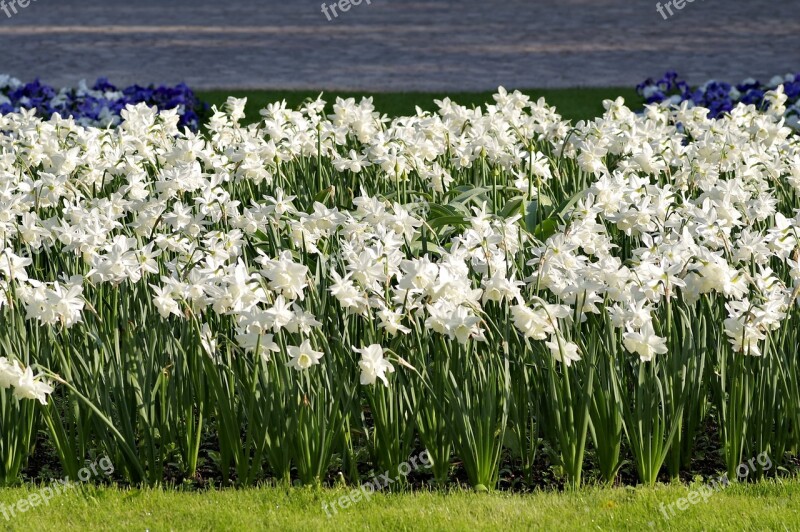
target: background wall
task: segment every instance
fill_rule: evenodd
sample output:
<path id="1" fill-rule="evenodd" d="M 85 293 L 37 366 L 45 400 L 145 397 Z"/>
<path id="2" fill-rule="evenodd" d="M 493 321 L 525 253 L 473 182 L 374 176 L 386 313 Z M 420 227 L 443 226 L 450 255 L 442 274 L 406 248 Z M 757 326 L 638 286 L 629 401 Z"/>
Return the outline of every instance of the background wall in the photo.
<path id="1" fill-rule="evenodd" d="M 488 90 L 500 84 L 510 87 L 629 86 L 673 68 L 696 84 L 713 77 L 736 82 L 750 75 L 768 78 L 775 74 L 800 71 L 800 2 L 793 0 L 695 0 L 666 21 L 651 0 L 458 0 L 371 0 L 329 21 L 321 10 L 321 0 L 134 0 L 35 0 L 9 18 L 0 10 L 0 71 L 27 80 L 37 76 L 56 86 L 107 75 L 116 84 L 139 82 L 187 83 L 194 88 L 312 88 L 384 90 Z"/>

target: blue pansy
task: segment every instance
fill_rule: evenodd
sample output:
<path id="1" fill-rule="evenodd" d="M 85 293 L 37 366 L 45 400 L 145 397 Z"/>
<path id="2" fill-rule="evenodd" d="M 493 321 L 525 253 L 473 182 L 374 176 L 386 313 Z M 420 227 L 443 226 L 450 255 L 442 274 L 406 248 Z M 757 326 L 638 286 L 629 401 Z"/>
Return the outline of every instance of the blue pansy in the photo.
<path id="1" fill-rule="evenodd" d="M 667 71 L 659 81 L 651 78 L 636 86 L 636 90 L 648 104 L 664 102 L 668 100 L 684 102 L 689 100 L 693 105 L 708 108 L 710 117 L 717 118 L 729 112 L 739 103 L 751 105 L 764 109 L 769 106 L 765 98 L 767 91 L 777 88 L 776 80 L 770 86 L 753 79 L 746 80 L 735 86 L 724 82 L 710 81 L 700 87 L 693 89 L 673 71 Z M 798 113 L 800 106 L 800 73 L 780 78 L 786 80 L 782 83 L 787 99 L 787 116 Z"/>
<path id="2" fill-rule="evenodd" d="M 37 115 L 46 119 L 57 113 L 65 117 L 70 116 L 83 125 L 96 125 L 104 127 L 121 122 L 121 111 L 129 104 L 144 103 L 162 110 L 178 109 L 179 127 L 198 131 L 202 117 L 207 110 L 207 105 L 201 102 L 187 85 L 182 83 L 173 87 L 163 86 L 144 86 L 135 85 L 121 89 L 112 84 L 107 78 L 99 78 L 90 88 L 82 82 L 78 88 L 66 88 L 59 91 L 52 87 L 41 83 L 38 79 L 26 84 L 13 80 L 5 86 L 0 86 L 0 102 L 0 115 L 27 109 L 36 109 Z"/>

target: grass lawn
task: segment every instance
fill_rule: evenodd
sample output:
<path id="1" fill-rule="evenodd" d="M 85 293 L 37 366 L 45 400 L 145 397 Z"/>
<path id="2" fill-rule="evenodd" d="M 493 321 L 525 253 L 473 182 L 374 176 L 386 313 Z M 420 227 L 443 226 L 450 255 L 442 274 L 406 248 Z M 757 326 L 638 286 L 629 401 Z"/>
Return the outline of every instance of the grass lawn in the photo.
<path id="1" fill-rule="evenodd" d="M 622 95 L 631 107 L 640 107 L 643 101 L 632 88 L 581 88 L 573 89 L 521 90 L 535 99 L 544 96 L 549 105 L 554 105 L 564 117 L 573 121 L 593 118 L 603 113 L 602 100 L 613 99 Z M 492 97 L 493 92 L 473 93 L 369 93 L 339 92 L 334 91 L 325 93 L 326 101 L 333 102 L 336 96 L 351 97 L 373 96 L 376 109 L 390 116 L 398 116 L 414 114 L 416 105 L 425 110 L 433 111 L 437 109 L 434 100 L 446 97 L 462 105 L 470 106 L 493 102 Z M 222 91 L 197 92 L 199 98 L 210 105 L 221 106 L 229 96 L 248 97 L 247 118 L 250 122 L 260 119 L 258 111 L 270 103 L 285 99 L 291 108 L 295 108 L 308 98 L 315 98 L 321 91 L 271 91 L 267 90 L 249 91 Z"/>
<path id="2" fill-rule="evenodd" d="M 587 488 L 577 492 L 543 492 L 526 495 L 513 495 L 497 492 L 489 494 L 455 491 L 449 493 L 423 492 L 400 494 L 375 494 L 327 516 L 322 503 L 331 503 L 349 492 L 344 489 L 268 488 L 198 492 L 159 490 L 124 490 L 112 488 L 90 488 L 84 493 L 75 489 L 56 496 L 46 505 L 42 504 L 7 520 L 0 513 L 0 529 L 17 530 L 266 530 L 373 529 L 407 530 L 528 529 L 559 530 L 800 530 L 800 479 L 747 484 L 739 484 L 714 492 L 704 501 L 699 494 L 700 485 L 661 485 L 654 488 Z M 0 512 L 39 490 L 29 487 L 0 490 Z M 669 513 L 667 506 L 671 505 L 675 513 L 666 520 L 660 508 Z M 697 492 L 695 505 L 688 502 L 691 492 Z M 678 509 L 677 502 L 683 498 L 685 510 Z"/>

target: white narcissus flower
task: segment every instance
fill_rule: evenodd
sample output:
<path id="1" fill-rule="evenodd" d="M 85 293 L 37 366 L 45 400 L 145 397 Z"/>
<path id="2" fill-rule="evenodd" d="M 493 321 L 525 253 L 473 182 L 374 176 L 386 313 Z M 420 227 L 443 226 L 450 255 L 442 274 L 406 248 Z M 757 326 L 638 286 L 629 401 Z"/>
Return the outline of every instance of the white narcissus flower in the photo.
<path id="1" fill-rule="evenodd" d="M 578 347 L 575 343 L 566 340 L 558 334 L 552 337 L 551 340 L 545 342 L 545 344 L 549 349 L 554 359 L 565 364 L 567 366 L 571 366 L 572 362 L 581 360 Z"/>
<path id="2" fill-rule="evenodd" d="M 206 323 L 202 325 L 200 337 L 201 344 L 205 352 L 212 358 L 216 358 L 217 342 L 216 338 L 214 334 L 209 325 Z"/>
<path id="3" fill-rule="evenodd" d="M 18 256 L 10 249 L 7 248 L 0 253 L 0 273 L 8 280 L 27 281 L 28 277 L 25 268 L 32 263 L 31 259 Z"/>
<path id="4" fill-rule="evenodd" d="M 279 292 L 289 299 L 293 299 L 298 298 L 303 301 L 304 296 L 303 291 L 307 285 L 307 279 L 308 269 L 305 265 L 296 263 L 292 259 L 291 251 L 283 251 L 277 260 L 272 260 L 263 255 L 256 261 L 261 263 L 264 267 L 262 273 L 269 281 L 270 288 Z"/>
<path id="5" fill-rule="evenodd" d="M 386 373 L 394 373 L 394 368 L 391 363 L 384 358 L 384 350 L 379 344 L 373 344 L 361 349 L 353 347 L 354 351 L 361 354 L 361 359 L 358 364 L 361 370 L 360 383 L 363 385 L 374 385 L 379 378 L 387 387 L 388 383 Z"/>
<path id="6" fill-rule="evenodd" d="M 290 359 L 288 363 L 289 366 L 298 371 L 302 371 L 307 369 L 314 365 L 318 364 L 324 353 L 313 350 L 310 341 L 307 339 L 302 342 L 300 346 L 288 346 L 287 348 Z"/>
<path id="7" fill-rule="evenodd" d="M 49 299 L 60 322 L 67 328 L 81 321 L 81 314 L 85 305 L 83 297 L 82 277 L 76 279 L 70 279 L 69 283 L 63 286 L 58 282 L 53 283 L 53 288 L 49 295 Z"/>
<path id="8" fill-rule="evenodd" d="M 43 405 L 47 405 L 47 397 L 53 390 L 52 386 L 38 377 L 34 377 L 32 370 L 27 367 L 15 385 L 14 390 L 14 396 L 21 399 L 37 400 Z"/>
<path id="9" fill-rule="evenodd" d="M 230 117 L 233 122 L 237 123 L 244 118 L 245 114 L 245 109 L 247 101 L 247 98 L 236 98 L 230 95 L 226 102 L 226 107 Z"/>
<path id="10" fill-rule="evenodd" d="M 724 322 L 724 329 L 735 352 L 743 353 L 747 355 L 760 357 L 762 354 L 758 343 L 766 338 L 765 334 L 752 324 L 745 321 L 742 316 L 737 318 L 727 318 Z"/>
<path id="11" fill-rule="evenodd" d="M 23 374 L 23 370 L 18 362 L 10 362 L 6 357 L 0 357 L 0 389 L 8 389 L 8 388 L 16 385 Z"/>
<path id="12" fill-rule="evenodd" d="M 367 299 L 362 290 L 359 289 L 351 279 L 353 273 L 349 273 L 342 277 L 335 271 L 331 271 L 331 276 L 334 282 L 331 285 L 329 289 L 331 293 L 338 301 L 342 308 L 355 313 L 363 313 L 367 306 Z"/>
<path id="13" fill-rule="evenodd" d="M 274 340 L 273 334 L 244 333 L 236 335 L 236 339 L 238 345 L 248 352 L 256 352 L 266 362 L 270 361 L 272 352 L 279 352 L 280 348 Z"/>
<path id="14" fill-rule="evenodd" d="M 0 389 L 14 388 L 14 397 L 21 399 L 37 400 L 43 405 L 47 404 L 47 396 L 53 391 L 53 387 L 39 376 L 34 376 L 33 372 L 30 367 L 24 368 L 19 361 L 10 361 L 4 357 L 0 357 Z"/>
<path id="15" fill-rule="evenodd" d="M 405 334 L 411 333 L 411 329 L 402 324 L 403 316 L 400 312 L 386 308 L 382 308 L 377 314 L 380 321 L 380 327 L 384 329 L 390 336 L 396 336 L 398 332 Z"/>
<path id="16" fill-rule="evenodd" d="M 540 302 L 535 310 L 533 310 L 524 305 L 516 305 L 511 308 L 512 316 L 514 323 L 518 330 L 530 338 L 537 340 L 545 340 L 548 335 L 555 333 L 556 330 L 557 320 L 567 318 L 570 314 L 570 309 L 563 305 L 553 305 Z"/>
<path id="17" fill-rule="evenodd" d="M 464 344 L 471 338 L 480 341 L 484 339 L 483 332 L 478 325 L 482 322 L 479 317 L 472 314 L 471 310 L 462 306 L 458 306 L 454 311 L 446 323 L 447 331 L 450 337 L 456 339 L 460 344 Z"/>
<path id="18" fill-rule="evenodd" d="M 510 279 L 502 275 L 496 274 L 483 282 L 484 291 L 483 292 L 482 303 L 485 304 L 489 301 L 502 302 L 503 300 L 512 301 L 518 301 L 522 300 L 519 287 L 522 283 L 513 279 L 513 277 Z"/>
<path id="19" fill-rule="evenodd" d="M 286 301 L 283 296 L 277 296 L 272 307 L 266 310 L 265 313 L 270 327 L 277 333 L 281 328 L 286 327 L 295 320 L 295 315 L 290 305 Z"/>
<path id="20" fill-rule="evenodd" d="M 153 302 L 162 319 L 165 319 L 171 315 L 182 316 L 180 307 L 178 303 L 173 297 L 171 288 L 167 287 L 162 287 L 150 284 L 150 286 L 154 293 Z"/>
<path id="21" fill-rule="evenodd" d="M 81 276 L 76 276 L 63 285 L 57 281 L 47 284 L 32 279 L 28 281 L 30 288 L 20 287 L 19 294 L 25 305 L 27 319 L 36 319 L 42 323 L 49 325 L 60 324 L 67 328 L 82 321 L 82 312 L 85 302 L 82 296 L 83 288 L 80 284 L 82 280 Z"/>
<path id="22" fill-rule="evenodd" d="M 625 347 L 629 352 L 638 354 L 641 360 L 645 362 L 651 361 L 656 354 L 664 354 L 668 352 L 665 339 L 656 335 L 651 322 L 649 322 L 637 332 L 629 328 L 627 332 L 623 336 L 623 342 Z"/>

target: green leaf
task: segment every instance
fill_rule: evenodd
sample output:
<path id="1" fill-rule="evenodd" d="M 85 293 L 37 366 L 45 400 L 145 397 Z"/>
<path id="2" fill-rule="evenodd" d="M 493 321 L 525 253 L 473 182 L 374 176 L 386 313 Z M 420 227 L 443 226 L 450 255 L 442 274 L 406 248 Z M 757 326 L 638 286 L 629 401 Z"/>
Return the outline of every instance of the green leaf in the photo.
<path id="1" fill-rule="evenodd" d="M 445 205 L 431 204 L 429 207 L 429 213 L 427 221 L 431 228 L 435 229 L 446 226 L 465 226 L 469 225 L 468 219 L 469 213 L 464 211 L 464 209 L 458 209 L 451 205 Z"/>
<path id="2" fill-rule="evenodd" d="M 575 194 L 560 205 L 556 210 L 556 214 L 563 219 L 567 212 L 567 211 L 571 209 L 577 201 L 586 195 L 586 191 L 582 190 Z"/>
<path id="3" fill-rule="evenodd" d="M 558 228 L 559 222 L 557 218 L 552 217 L 542 221 L 534 230 L 533 233 L 536 238 L 541 241 L 545 241 L 556 232 Z"/>
<path id="4" fill-rule="evenodd" d="M 458 211 L 449 205 L 429 204 L 428 207 L 429 211 L 428 213 L 427 220 L 430 221 L 443 216 L 454 216 L 459 214 Z"/>
<path id="5" fill-rule="evenodd" d="M 520 214 L 524 215 L 523 205 L 524 203 L 524 198 L 521 196 L 517 196 L 508 201 L 501 211 L 500 210 L 499 216 L 503 218 L 507 218 L 513 215 Z"/>
<path id="6" fill-rule="evenodd" d="M 332 186 L 322 190 L 314 196 L 314 201 L 324 204 L 331 197 L 333 190 Z"/>
<path id="7" fill-rule="evenodd" d="M 426 244 L 426 249 L 428 253 L 432 253 L 440 256 L 445 254 L 447 251 L 446 249 L 432 242 L 428 241 Z M 421 252 L 423 248 L 422 241 L 418 240 L 410 243 L 409 246 L 410 250 L 416 253 Z"/>
<path id="8" fill-rule="evenodd" d="M 463 192 L 451 200 L 450 203 L 454 203 L 465 204 L 470 201 L 481 195 L 484 195 L 490 191 L 490 189 L 483 187 L 475 187 Z"/>
<path id="9" fill-rule="evenodd" d="M 469 226 L 470 222 L 462 215 L 455 215 L 451 216 L 440 216 L 433 220 L 429 220 L 429 224 L 431 228 L 436 229 L 449 225 L 454 226 Z"/>
<path id="10" fill-rule="evenodd" d="M 537 212 L 538 212 L 538 203 L 534 201 L 524 202 L 524 226 L 529 232 L 533 233 L 535 229 Z"/>

